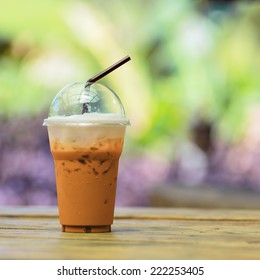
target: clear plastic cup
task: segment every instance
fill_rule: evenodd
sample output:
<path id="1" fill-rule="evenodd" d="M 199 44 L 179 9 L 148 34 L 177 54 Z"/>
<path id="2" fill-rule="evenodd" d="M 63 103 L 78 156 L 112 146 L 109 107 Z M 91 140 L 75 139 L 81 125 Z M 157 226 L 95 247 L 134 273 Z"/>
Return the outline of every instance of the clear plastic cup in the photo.
<path id="1" fill-rule="evenodd" d="M 56 96 L 51 104 L 48 118 L 44 120 L 43 125 L 47 125 L 51 152 L 53 156 L 55 168 L 57 193 L 60 222 L 62 226 L 62 230 L 66 232 L 110 232 L 114 217 L 115 200 L 118 170 L 118 163 L 123 147 L 126 126 L 130 124 L 126 117 L 122 103 L 116 94 L 109 88 L 99 83 L 88 85 L 84 83 L 72 83 L 60 91 Z"/>

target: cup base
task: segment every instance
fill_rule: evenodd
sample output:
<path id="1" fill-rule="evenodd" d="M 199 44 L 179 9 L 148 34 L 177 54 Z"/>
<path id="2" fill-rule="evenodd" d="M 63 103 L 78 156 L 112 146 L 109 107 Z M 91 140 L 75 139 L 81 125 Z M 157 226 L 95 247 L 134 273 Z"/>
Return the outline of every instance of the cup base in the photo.
<path id="1" fill-rule="evenodd" d="M 97 226 L 74 226 L 62 225 L 62 232 L 77 233 L 98 233 L 111 232 L 111 225 Z"/>

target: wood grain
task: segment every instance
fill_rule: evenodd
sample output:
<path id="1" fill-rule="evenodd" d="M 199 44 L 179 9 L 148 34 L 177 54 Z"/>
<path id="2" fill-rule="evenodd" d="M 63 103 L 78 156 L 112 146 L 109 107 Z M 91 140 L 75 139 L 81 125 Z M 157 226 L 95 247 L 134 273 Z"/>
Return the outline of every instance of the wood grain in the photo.
<path id="1" fill-rule="evenodd" d="M 260 213 L 256 210 L 215 210 L 160 208 L 133 208 L 117 209 L 111 233 L 87 234 L 63 233 L 59 224 L 56 207 L 28 207 L 18 208 L 10 207 L 0 209 L 0 259 L 7 259 L 260 259 Z"/>

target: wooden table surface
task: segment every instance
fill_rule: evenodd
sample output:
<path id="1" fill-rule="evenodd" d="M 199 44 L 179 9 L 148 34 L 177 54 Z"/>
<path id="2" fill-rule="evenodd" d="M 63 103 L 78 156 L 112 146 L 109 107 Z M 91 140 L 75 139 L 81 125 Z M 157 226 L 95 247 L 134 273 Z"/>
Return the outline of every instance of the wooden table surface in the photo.
<path id="1" fill-rule="evenodd" d="M 128 208 L 116 209 L 115 220 L 110 233 L 82 233 L 78 234 L 61 232 L 56 207 L 1 207 L 0 212 L 0 259 L 121 259 L 212 259 L 260 259 L 260 210 L 226 210 L 222 209 L 214 210 L 166 208 Z"/>

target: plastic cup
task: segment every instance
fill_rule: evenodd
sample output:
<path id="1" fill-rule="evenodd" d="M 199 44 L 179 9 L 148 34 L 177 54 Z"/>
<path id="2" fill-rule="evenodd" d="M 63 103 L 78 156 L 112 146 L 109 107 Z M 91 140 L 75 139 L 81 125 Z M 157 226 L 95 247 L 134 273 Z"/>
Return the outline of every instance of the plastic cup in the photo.
<path id="1" fill-rule="evenodd" d="M 48 132 L 51 152 L 54 160 L 59 214 L 60 223 L 64 232 L 110 232 L 114 217 L 114 213 L 119 159 L 122 152 L 126 126 L 130 124 L 126 117 L 123 106 L 117 95 L 109 88 L 101 84 L 96 83 L 89 86 L 85 87 L 85 83 L 73 83 L 61 90 L 56 96 L 51 104 L 48 118 L 44 120 L 44 125 L 48 127 Z"/>

